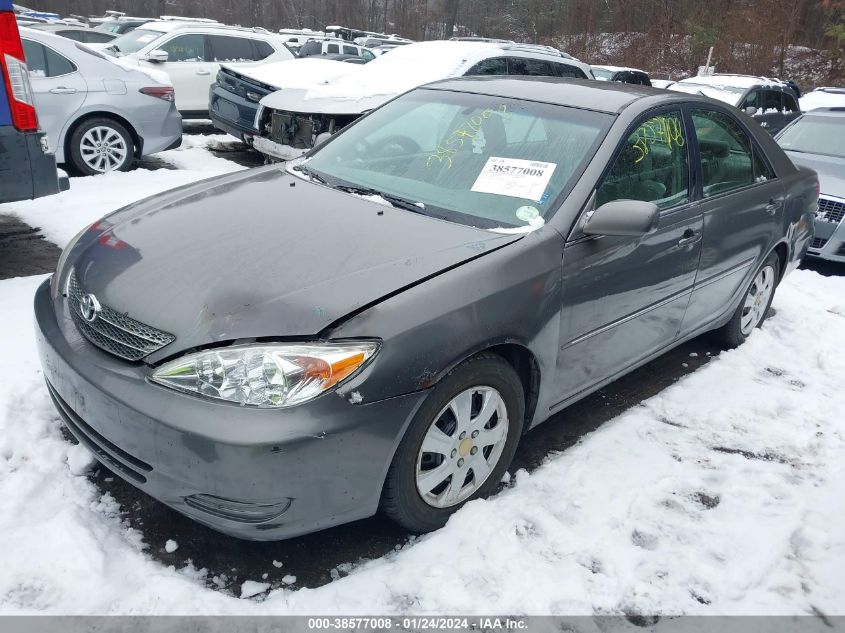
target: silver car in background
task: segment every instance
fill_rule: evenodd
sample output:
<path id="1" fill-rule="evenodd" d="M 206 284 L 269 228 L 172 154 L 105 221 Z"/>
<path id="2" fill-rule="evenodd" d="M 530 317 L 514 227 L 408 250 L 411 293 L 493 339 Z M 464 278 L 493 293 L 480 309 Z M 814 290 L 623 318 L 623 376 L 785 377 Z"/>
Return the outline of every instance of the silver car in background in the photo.
<path id="1" fill-rule="evenodd" d="M 845 107 L 816 108 L 797 119 L 776 137 L 777 141 L 796 166 L 812 168 L 818 173 L 820 188 L 818 207 L 815 219 L 815 236 L 806 255 L 845 264 Z"/>
<path id="2" fill-rule="evenodd" d="M 38 30 L 22 28 L 21 35 L 39 119 L 58 162 L 64 163 L 81 174 L 88 175 L 132 168 L 136 158 L 180 146 L 182 131 L 181 118 L 175 107 L 174 89 L 164 74 L 125 66 L 79 42 Z"/>

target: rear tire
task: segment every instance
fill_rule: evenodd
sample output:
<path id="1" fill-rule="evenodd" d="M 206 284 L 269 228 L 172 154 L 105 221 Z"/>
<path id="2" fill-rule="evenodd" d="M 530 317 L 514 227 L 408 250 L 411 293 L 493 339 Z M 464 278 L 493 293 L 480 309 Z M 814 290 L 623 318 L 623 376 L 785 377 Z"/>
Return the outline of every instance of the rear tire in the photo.
<path id="1" fill-rule="evenodd" d="M 487 496 L 495 491 L 505 471 L 512 460 L 523 429 L 525 404 L 522 383 L 514 368 L 498 355 L 482 353 L 462 363 L 437 384 L 414 417 L 399 446 L 389 469 L 382 496 L 381 509 L 393 520 L 412 532 L 428 532 L 442 527 L 451 515 L 470 500 Z"/>
<path id="2" fill-rule="evenodd" d="M 771 253 L 758 269 L 747 288 L 740 304 L 728 323 L 717 331 L 717 335 L 728 349 L 737 347 L 745 341 L 755 328 L 760 328 L 767 316 L 774 297 L 777 284 L 780 277 L 780 260 L 776 253 Z"/>
<path id="3" fill-rule="evenodd" d="M 133 166 L 135 150 L 133 138 L 125 126 L 111 118 L 97 117 L 85 121 L 74 130 L 69 143 L 69 161 L 74 170 L 83 175 L 94 175 L 114 171 L 127 171 Z"/>

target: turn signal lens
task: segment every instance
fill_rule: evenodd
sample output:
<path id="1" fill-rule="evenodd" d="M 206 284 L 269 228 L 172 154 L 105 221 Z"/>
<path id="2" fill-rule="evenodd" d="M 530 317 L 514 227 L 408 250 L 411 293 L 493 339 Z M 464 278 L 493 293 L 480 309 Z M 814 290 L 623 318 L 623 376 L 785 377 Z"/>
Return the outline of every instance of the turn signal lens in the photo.
<path id="1" fill-rule="evenodd" d="M 310 400 L 337 385 L 361 368 L 376 353 L 378 346 L 373 342 L 350 342 L 346 343 L 283 344 L 263 344 L 214 349 L 188 355 L 164 365 L 153 373 L 151 379 L 158 384 L 184 392 L 250 406 L 279 408 L 297 405 Z"/>

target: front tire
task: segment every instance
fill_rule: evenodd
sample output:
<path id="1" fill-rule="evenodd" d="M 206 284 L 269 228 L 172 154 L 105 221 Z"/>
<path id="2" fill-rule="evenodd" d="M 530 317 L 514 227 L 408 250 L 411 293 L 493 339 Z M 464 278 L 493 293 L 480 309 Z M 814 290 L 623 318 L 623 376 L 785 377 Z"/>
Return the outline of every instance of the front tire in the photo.
<path id="1" fill-rule="evenodd" d="M 413 532 L 428 532 L 442 527 L 451 515 L 470 500 L 487 496 L 494 491 L 512 460 L 523 429 L 525 404 L 522 383 L 513 367 L 496 354 L 484 353 L 465 361 L 438 383 L 416 414 L 399 446 L 389 469 L 382 497 L 382 509 L 393 520 Z"/>
<path id="2" fill-rule="evenodd" d="M 97 117 L 84 122 L 75 129 L 70 140 L 70 163 L 75 170 L 84 175 L 94 175 L 114 171 L 128 171 L 134 163 L 134 140 L 126 127 L 111 118 Z"/>
<path id="3" fill-rule="evenodd" d="M 729 322 L 718 331 L 719 337 L 727 348 L 734 348 L 742 344 L 755 328 L 761 327 L 766 318 L 773 300 L 780 273 L 780 261 L 776 253 L 771 253 L 757 271 L 747 289 L 743 299 Z"/>

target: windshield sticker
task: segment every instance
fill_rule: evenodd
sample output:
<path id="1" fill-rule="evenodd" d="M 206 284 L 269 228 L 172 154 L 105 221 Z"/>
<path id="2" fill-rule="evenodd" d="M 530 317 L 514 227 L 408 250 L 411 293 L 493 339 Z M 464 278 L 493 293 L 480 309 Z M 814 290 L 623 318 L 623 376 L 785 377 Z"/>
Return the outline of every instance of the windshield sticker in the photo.
<path id="1" fill-rule="evenodd" d="M 145 34 L 138 37 L 137 40 L 140 43 L 147 43 L 151 41 L 157 37 L 157 35 L 155 34 Z"/>
<path id="2" fill-rule="evenodd" d="M 677 116 L 661 116 L 651 119 L 639 127 L 633 136 L 635 140 L 633 147 L 640 155 L 634 160 L 634 164 L 641 162 L 650 151 L 650 147 L 655 143 L 664 144 L 670 149 L 674 147 L 683 147 L 685 143 L 681 121 Z"/>
<path id="3" fill-rule="evenodd" d="M 466 120 L 448 135 L 436 148 L 433 153 L 428 156 L 426 163 L 427 168 L 433 165 L 445 166 L 450 169 L 453 163 L 452 158 L 464 145 L 466 141 L 472 142 L 474 153 L 480 153 L 486 143 L 481 130 L 483 123 L 492 116 L 499 116 L 506 121 L 510 115 L 507 104 L 502 104 L 496 108 L 488 108 Z"/>
<path id="4" fill-rule="evenodd" d="M 490 157 L 471 188 L 472 191 L 540 201 L 558 164 L 545 162 L 499 157 Z"/>
<path id="5" fill-rule="evenodd" d="M 515 214 L 518 219 L 524 222 L 528 223 L 534 220 L 540 216 L 540 212 L 536 207 L 532 206 L 522 206 L 517 209 Z"/>

